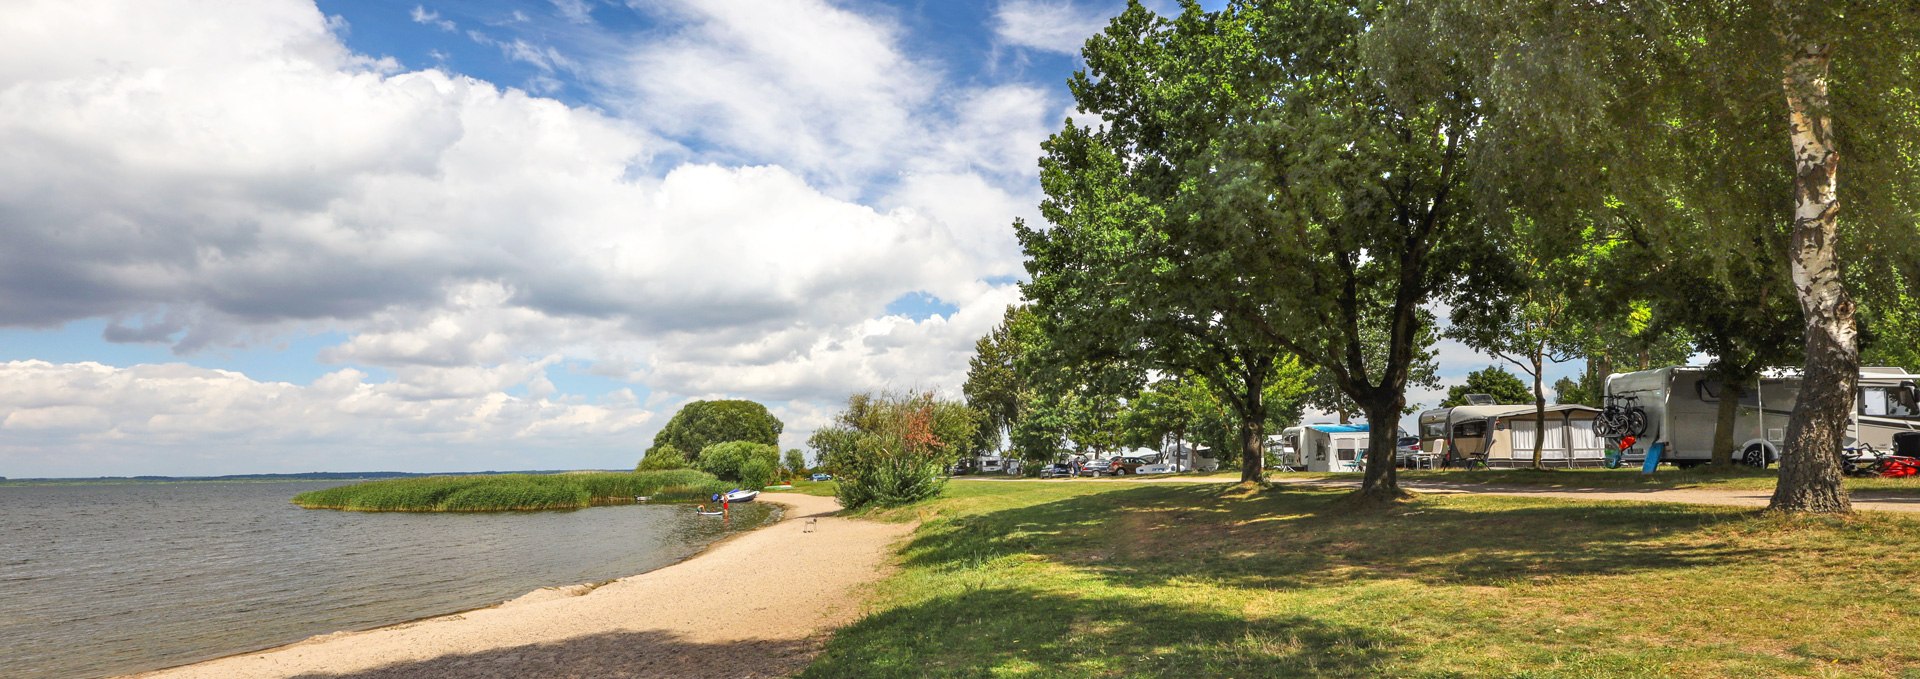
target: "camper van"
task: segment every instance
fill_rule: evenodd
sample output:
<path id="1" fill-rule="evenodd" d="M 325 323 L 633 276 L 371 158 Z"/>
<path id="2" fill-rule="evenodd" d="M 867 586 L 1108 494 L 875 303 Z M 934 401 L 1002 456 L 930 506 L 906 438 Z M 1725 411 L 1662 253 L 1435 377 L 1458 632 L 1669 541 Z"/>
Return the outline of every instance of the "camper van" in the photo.
<path id="1" fill-rule="evenodd" d="M 1354 472 L 1362 469 L 1360 460 L 1368 446 L 1368 424 L 1318 424 L 1290 427 L 1283 430 L 1279 443 L 1283 466 L 1317 472 Z"/>
<path id="2" fill-rule="evenodd" d="M 1661 460 L 1685 467 L 1710 462 L 1722 384 L 1703 366 L 1681 366 L 1609 375 L 1605 389 L 1608 404 L 1642 409 L 1646 413 L 1647 428 L 1626 455 L 1628 460 L 1642 460 L 1655 443 L 1665 443 Z M 1916 405 L 1915 384 L 1920 377 L 1897 367 L 1861 367 L 1848 438 L 1890 450 L 1894 433 L 1920 430 L 1920 406 Z M 1741 395 L 1734 428 L 1737 461 L 1760 468 L 1777 461 L 1789 417 L 1795 406 L 1800 386 L 1798 371 L 1769 371 Z"/>
<path id="3" fill-rule="evenodd" d="M 1430 409 L 1418 416 L 1419 436 L 1423 450 L 1428 454 L 1450 462 L 1472 457 L 1483 457 L 1489 467 L 1530 466 L 1539 423 L 1535 404 L 1513 405 L 1468 405 Z M 1572 404 L 1547 405 L 1545 416 L 1545 435 L 1541 442 L 1543 465 L 1555 467 L 1601 466 L 1605 458 L 1604 441 L 1594 434 L 1594 420 L 1600 411 L 1591 407 Z"/>

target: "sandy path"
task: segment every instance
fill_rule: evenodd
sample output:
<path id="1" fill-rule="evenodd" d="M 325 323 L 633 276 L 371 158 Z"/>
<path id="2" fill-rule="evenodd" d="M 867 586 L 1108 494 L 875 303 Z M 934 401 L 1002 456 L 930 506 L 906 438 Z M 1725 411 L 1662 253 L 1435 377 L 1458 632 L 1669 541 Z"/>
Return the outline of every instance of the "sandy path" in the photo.
<path id="1" fill-rule="evenodd" d="M 839 507 L 834 499 L 794 494 L 762 494 L 762 499 L 790 506 L 782 522 L 728 540 L 688 561 L 600 586 L 544 589 L 500 606 L 362 632 L 325 635 L 287 646 L 134 676 L 178 678 L 293 677 L 782 677 L 804 667 L 828 631 L 858 617 L 865 586 L 883 575 L 893 543 L 907 534 L 912 526 L 831 517 Z"/>

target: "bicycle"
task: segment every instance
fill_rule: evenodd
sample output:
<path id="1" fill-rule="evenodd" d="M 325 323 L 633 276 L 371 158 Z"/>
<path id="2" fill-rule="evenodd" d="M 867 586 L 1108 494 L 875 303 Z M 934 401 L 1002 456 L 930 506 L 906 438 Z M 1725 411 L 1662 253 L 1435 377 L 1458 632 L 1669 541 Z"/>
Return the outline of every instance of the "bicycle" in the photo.
<path id="1" fill-rule="evenodd" d="M 1637 397 L 1633 396 L 1610 397 L 1607 406 L 1595 417 L 1594 428 L 1597 435 L 1611 439 L 1637 438 L 1645 435 L 1648 422 L 1645 411 L 1637 405 Z"/>

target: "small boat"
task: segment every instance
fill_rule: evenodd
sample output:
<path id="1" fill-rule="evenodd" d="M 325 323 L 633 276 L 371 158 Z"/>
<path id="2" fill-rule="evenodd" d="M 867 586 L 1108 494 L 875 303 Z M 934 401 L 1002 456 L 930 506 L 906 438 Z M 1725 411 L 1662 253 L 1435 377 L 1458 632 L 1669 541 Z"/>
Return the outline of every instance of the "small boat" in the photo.
<path id="1" fill-rule="evenodd" d="M 714 511 L 696 510 L 697 515 L 710 516 L 719 516 L 726 513 L 722 511 Z"/>
<path id="2" fill-rule="evenodd" d="M 735 504 L 753 502 L 758 495 L 760 491 L 754 490 L 736 489 L 725 493 L 724 498 L 727 502 Z"/>
<path id="3" fill-rule="evenodd" d="M 634 500 L 638 503 L 642 503 L 650 501 L 650 496 L 635 496 Z"/>

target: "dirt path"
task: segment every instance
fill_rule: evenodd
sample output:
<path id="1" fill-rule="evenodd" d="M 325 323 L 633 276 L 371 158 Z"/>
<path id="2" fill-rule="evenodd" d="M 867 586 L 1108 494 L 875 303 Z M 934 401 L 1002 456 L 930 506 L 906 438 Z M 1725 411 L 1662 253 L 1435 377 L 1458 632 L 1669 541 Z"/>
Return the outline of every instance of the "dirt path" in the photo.
<path id="1" fill-rule="evenodd" d="M 794 494 L 762 494 L 762 499 L 790 506 L 783 521 L 724 542 L 686 562 L 603 585 L 545 589 L 496 607 L 362 632 L 325 635 L 292 645 L 134 676 L 178 678 L 287 677 L 749 677 L 786 676 L 805 666 L 828 631 L 859 616 L 865 586 L 883 576 L 892 544 L 912 530 L 912 526 L 831 517 L 839 507 L 834 499 Z"/>

